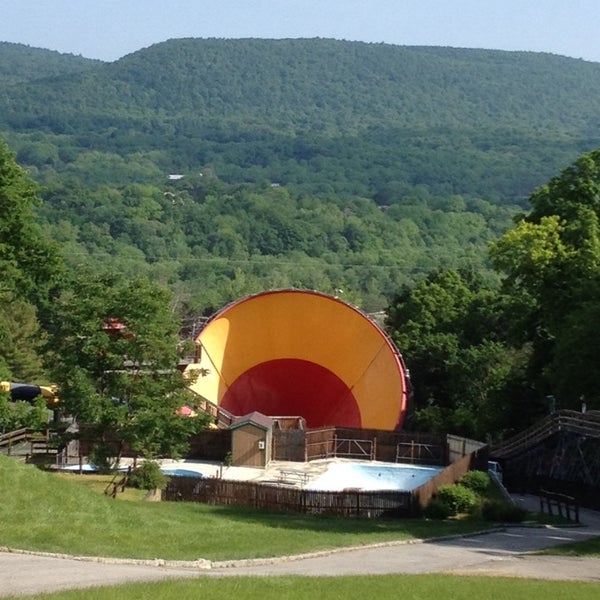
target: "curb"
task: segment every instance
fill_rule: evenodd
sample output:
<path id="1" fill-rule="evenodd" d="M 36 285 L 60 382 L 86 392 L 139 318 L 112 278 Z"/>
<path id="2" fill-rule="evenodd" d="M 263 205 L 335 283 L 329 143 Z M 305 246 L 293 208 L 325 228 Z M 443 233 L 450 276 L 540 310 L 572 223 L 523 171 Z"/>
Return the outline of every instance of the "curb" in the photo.
<path id="1" fill-rule="evenodd" d="M 0 546 L 0 552 L 11 554 L 16 554 L 103 564 L 125 565 L 155 567 L 159 567 L 167 569 L 190 569 L 202 571 L 242 567 L 271 565 L 283 562 L 290 562 L 313 558 L 323 557 L 353 551 L 434 542 L 471 537 L 504 531 L 506 527 L 497 527 L 468 533 L 422 539 L 397 540 L 361 545 L 343 547 L 285 556 L 214 561 L 201 558 L 191 561 L 160 559 L 162 558 L 143 559 L 87 556 L 29 550 Z"/>

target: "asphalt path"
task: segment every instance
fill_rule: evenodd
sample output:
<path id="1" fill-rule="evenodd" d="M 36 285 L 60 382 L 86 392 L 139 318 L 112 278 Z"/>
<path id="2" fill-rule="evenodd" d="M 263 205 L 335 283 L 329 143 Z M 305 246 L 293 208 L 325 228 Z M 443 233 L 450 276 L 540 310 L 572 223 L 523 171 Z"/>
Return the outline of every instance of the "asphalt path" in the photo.
<path id="1" fill-rule="evenodd" d="M 583 510 L 581 514 L 582 526 L 556 527 L 508 527 L 477 535 L 410 543 L 392 543 L 291 557 L 251 561 L 172 563 L 94 559 L 12 552 L 0 552 L 0 596 L 37 594 L 67 589 L 114 585 L 129 582 L 198 577 L 255 576 L 274 576 L 287 575 L 320 576 L 445 573 L 450 574 L 519 577 L 560 580 L 600 581 L 600 558 L 571 558 L 530 554 L 541 549 L 569 542 L 600 536 L 600 514 Z M 524 505 L 534 506 L 536 499 L 522 497 L 517 500 Z"/>

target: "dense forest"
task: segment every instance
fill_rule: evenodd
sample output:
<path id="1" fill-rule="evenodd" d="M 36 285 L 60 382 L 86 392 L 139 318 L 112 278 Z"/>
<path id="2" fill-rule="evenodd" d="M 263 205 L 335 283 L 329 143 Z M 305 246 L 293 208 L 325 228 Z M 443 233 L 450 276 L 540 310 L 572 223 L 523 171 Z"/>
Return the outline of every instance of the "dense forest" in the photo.
<path id="1" fill-rule="evenodd" d="M 575 392 L 551 369 L 576 346 L 579 354 L 590 349 L 566 334 L 573 319 L 545 302 L 533 274 L 540 263 L 528 255 L 527 236 L 554 235 L 552 274 L 547 276 L 549 289 L 592 267 L 592 258 L 575 269 L 566 259 L 580 252 L 576 240 L 596 240 L 582 232 L 581 206 L 566 215 L 542 205 L 545 185 L 581 156 L 600 147 L 600 64 L 546 54 L 446 48 L 406 47 L 330 40 L 186 39 L 159 43 L 110 63 L 0 42 L 0 136 L 4 141 L 0 186 L 14 191 L 0 198 L 17 217 L 0 253 L 6 284 L 0 299 L 8 319 L 0 333 L 7 344 L 0 369 L 25 379 L 41 369 L 40 348 L 46 340 L 64 353 L 54 356 L 48 376 L 60 381 L 73 410 L 94 378 L 91 362 L 76 382 L 61 357 L 82 357 L 82 349 L 60 337 L 65 319 L 78 313 L 75 290 L 87 290 L 100 300 L 77 317 L 84 328 L 109 304 L 125 314 L 131 309 L 110 299 L 116 294 L 131 301 L 138 285 L 142 298 L 161 297 L 178 320 L 209 314 L 243 295 L 273 288 L 307 288 L 335 294 L 369 312 L 387 311 L 390 332 L 404 353 L 414 376 L 417 406 L 413 426 L 433 430 L 451 426 L 454 431 L 481 438 L 506 436 L 541 414 L 546 396 L 559 390 L 566 405 L 573 405 L 593 387 L 587 375 Z M 162 309 L 148 300 L 139 309 L 158 316 L 152 336 L 169 338 L 173 322 L 158 317 Z M 79 408 L 88 419 L 102 412 L 101 404 Z M 523 256 L 532 261 L 531 272 L 521 273 Z M 166 286 L 172 296 L 162 296 L 152 285 Z M 13 357 L 30 349 L 22 365 Z M 139 326 L 142 312 L 129 315 Z M 545 220 L 558 214 L 564 221 Z"/>
<path id="2" fill-rule="evenodd" d="M 349 300 L 371 311 L 382 310 L 398 287 L 440 267 L 488 270 L 486 245 L 509 227 L 515 214 L 526 209 L 530 192 L 583 152 L 600 145 L 600 118 L 596 111 L 600 85 L 600 65 L 546 54 L 397 46 L 328 40 L 184 39 L 159 43 L 109 64 L 13 44 L 0 43 L 0 134 L 39 184 L 44 203 L 39 215 L 49 235 L 60 242 L 69 264 L 107 264 L 124 274 L 144 272 L 178 288 L 180 301 L 193 312 L 207 313 L 240 295 L 273 287 L 308 287 L 324 291 L 345 290 Z"/>

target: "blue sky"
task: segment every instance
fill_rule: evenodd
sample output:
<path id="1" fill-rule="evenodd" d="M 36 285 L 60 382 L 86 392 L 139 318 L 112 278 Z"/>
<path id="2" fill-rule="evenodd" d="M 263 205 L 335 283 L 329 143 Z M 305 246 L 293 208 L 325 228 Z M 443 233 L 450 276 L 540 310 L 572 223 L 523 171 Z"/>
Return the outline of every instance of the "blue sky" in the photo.
<path id="1" fill-rule="evenodd" d="M 600 3 L 596 0 L 0 0 L 0 41 L 15 42 L 111 61 L 139 49 L 170 38 L 191 37 L 239 38 L 244 37 L 277 38 L 320 37 L 408 45 L 446 46 L 548 52 L 600 62 Z"/>

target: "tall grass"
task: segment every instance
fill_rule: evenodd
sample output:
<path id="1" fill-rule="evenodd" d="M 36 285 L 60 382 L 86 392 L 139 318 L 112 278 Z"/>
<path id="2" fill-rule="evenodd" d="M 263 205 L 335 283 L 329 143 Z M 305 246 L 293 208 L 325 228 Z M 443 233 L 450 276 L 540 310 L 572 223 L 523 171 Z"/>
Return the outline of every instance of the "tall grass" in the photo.
<path id="1" fill-rule="evenodd" d="M 419 520 L 372 520 L 316 517 L 187 503 L 152 503 L 141 501 L 120 502 L 70 480 L 0 456 L 0 546 L 71 554 L 137 558 L 161 558 L 173 560 L 221 560 L 277 556 L 386 541 L 433 537 L 482 529 L 488 526 L 476 521 L 452 522 L 427 522 Z"/>

